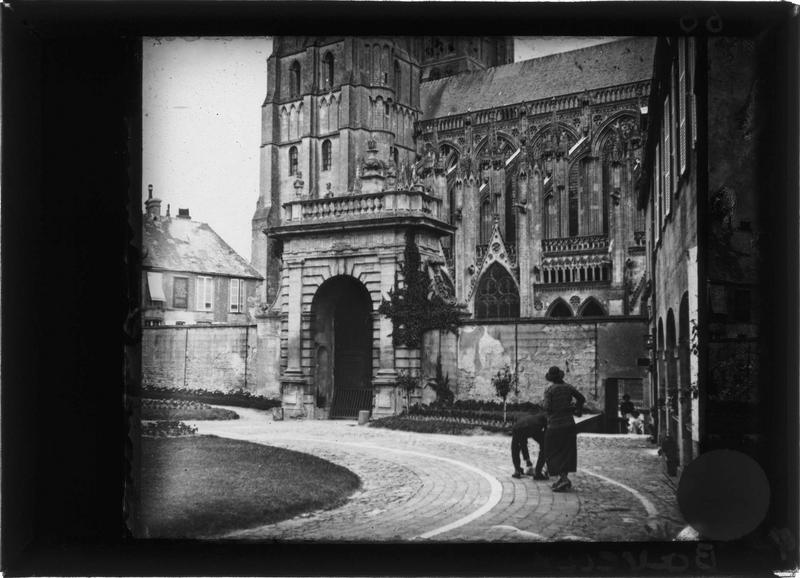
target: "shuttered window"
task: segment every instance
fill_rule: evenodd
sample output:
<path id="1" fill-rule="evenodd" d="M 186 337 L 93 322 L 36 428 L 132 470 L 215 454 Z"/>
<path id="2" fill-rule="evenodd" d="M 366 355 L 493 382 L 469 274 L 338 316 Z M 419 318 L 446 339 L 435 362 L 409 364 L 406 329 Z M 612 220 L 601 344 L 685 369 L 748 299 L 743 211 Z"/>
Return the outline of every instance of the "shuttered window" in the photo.
<path id="1" fill-rule="evenodd" d="M 688 89 L 690 98 L 690 119 L 691 145 L 693 149 L 696 145 L 697 133 L 696 104 L 696 45 L 694 37 L 688 38 L 688 79 L 689 85 Z"/>
<path id="2" fill-rule="evenodd" d="M 655 156 L 656 162 L 656 168 L 653 179 L 656 195 L 656 202 L 654 208 L 655 212 L 656 230 L 656 242 L 660 241 L 660 234 L 663 223 L 663 177 L 661 173 L 661 150 L 662 148 L 660 142 L 656 144 L 656 152 Z"/>
<path id="3" fill-rule="evenodd" d="M 207 277 L 201 276 L 197 278 L 196 287 L 197 285 L 196 300 L 197 310 L 204 311 L 209 311 L 213 309 L 214 281 L 212 277 Z"/>
<path id="4" fill-rule="evenodd" d="M 678 52 L 679 56 L 678 67 L 679 119 L 679 145 L 678 149 L 680 168 L 679 176 L 686 172 L 687 162 L 687 116 L 686 112 L 687 108 L 687 84 L 686 79 L 687 75 L 686 56 L 686 38 L 679 38 L 678 43 Z"/>
<path id="5" fill-rule="evenodd" d="M 238 313 L 242 311 L 242 285 L 240 279 L 230 279 L 229 290 L 229 312 Z"/>
<path id="6" fill-rule="evenodd" d="M 672 150 L 671 133 L 671 124 L 672 120 L 671 116 L 671 99 L 669 95 L 665 98 L 664 107 L 662 128 L 663 136 L 663 147 L 662 151 L 663 155 L 662 161 L 663 181 L 664 213 L 665 218 L 670 214 L 671 206 L 672 184 L 672 178 L 671 167 L 672 161 L 671 154 Z"/>

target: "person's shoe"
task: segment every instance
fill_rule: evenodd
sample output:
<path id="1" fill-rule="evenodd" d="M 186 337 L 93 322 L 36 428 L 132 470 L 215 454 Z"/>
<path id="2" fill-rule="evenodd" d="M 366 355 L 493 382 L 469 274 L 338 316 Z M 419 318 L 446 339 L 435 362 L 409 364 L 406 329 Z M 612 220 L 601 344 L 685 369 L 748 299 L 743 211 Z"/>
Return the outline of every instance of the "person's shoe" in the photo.
<path id="1" fill-rule="evenodd" d="M 522 477 L 522 472 L 520 471 L 516 471 L 512 474 L 512 478 L 519 479 Z"/>
<path id="2" fill-rule="evenodd" d="M 572 485 L 570 480 L 563 481 L 559 480 L 553 488 L 553 492 L 566 492 L 571 489 Z"/>
<path id="3" fill-rule="evenodd" d="M 533 475 L 533 479 L 536 480 L 547 480 L 550 478 L 544 474 L 540 472 L 535 472 Z"/>

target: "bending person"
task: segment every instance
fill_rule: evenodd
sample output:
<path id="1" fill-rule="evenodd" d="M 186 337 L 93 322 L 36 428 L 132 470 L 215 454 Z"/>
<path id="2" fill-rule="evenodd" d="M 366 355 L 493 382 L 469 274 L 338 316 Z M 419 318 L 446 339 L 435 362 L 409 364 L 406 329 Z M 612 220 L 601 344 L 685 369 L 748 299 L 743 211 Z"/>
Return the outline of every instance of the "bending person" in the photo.
<path id="1" fill-rule="evenodd" d="M 544 434 L 547 424 L 547 416 L 543 411 L 538 413 L 526 415 L 515 422 L 512 428 L 512 436 L 511 451 L 514 470 L 512 477 L 520 479 L 524 472 L 521 467 L 520 454 L 525 461 L 528 468 L 527 475 L 533 474 L 534 480 L 548 479 L 541 471 L 545 463 L 544 442 Z M 531 471 L 533 467 L 529 454 L 527 442 L 528 438 L 532 438 L 537 442 L 539 449 L 535 470 Z"/>
<path id="2" fill-rule="evenodd" d="M 552 383 L 544 392 L 544 408 L 547 414 L 548 425 L 545 435 L 545 450 L 548 472 L 551 476 L 558 474 L 559 478 L 552 486 L 553 490 L 559 492 L 567 491 L 573 486 L 567 475 L 571 472 L 575 472 L 577 468 L 577 431 L 573 417 L 573 413 L 580 416 L 585 402 L 585 397 L 573 386 L 563 381 L 564 373 L 558 366 L 552 366 L 546 374 L 546 379 Z M 574 397 L 576 404 L 571 403 Z"/>

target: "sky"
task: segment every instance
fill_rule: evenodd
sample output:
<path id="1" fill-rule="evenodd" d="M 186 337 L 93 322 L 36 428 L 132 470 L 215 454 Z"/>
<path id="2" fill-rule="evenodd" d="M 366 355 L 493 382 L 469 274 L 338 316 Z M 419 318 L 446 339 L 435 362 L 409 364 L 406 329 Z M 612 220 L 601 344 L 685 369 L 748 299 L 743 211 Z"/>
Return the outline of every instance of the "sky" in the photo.
<path id="1" fill-rule="evenodd" d="M 266 61 L 272 50 L 272 38 L 143 38 L 143 202 L 147 197 L 147 186 L 152 183 L 154 196 L 162 200 L 162 215 L 169 208 L 174 217 L 179 208 L 188 208 L 192 219 L 207 223 L 241 256 L 250 261 L 251 220 L 258 196 L 261 106 L 266 95 Z M 599 37 L 515 37 L 515 61 L 523 60 L 609 41 L 614 39 Z"/>

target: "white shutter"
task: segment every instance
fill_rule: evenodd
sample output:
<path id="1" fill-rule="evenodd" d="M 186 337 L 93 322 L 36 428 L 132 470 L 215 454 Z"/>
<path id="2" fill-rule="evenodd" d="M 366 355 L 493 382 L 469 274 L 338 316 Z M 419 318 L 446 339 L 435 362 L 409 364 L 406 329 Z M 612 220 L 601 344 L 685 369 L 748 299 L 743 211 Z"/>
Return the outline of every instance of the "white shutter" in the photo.
<path id="1" fill-rule="evenodd" d="M 687 119 L 686 110 L 687 106 L 686 91 L 686 38 L 681 38 L 678 40 L 679 66 L 679 77 L 678 81 L 679 101 L 679 113 L 680 117 L 679 124 L 679 145 L 678 150 L 679 156 L 680 170 L 679 175 L 684 175 L 687 164 L 687 138 L 686 123 Z"/>
<path id="2" fill-rule="evenodd" d="M 196 302 L 197 306 L 196 309 L 202 311 L 209 311 L 213 309 L 213 288 L 214 290 L 213 278 L 209 277 L 198 277 L 196 285 L 197 289 L 196 294 L 197 297 Z"/>
<path id="3" fill-rule="evenodd" d="M 240 305 L 241 301 L 240 296 L 240 279 L 230 279 L 229 294 L 229 304 L 230 312 L 240 312 Z"/>
<path id="4" fill-rule="evenodd" d="M 163 289 L 163 274 L 159 272 L 147 272 L 148 289 L 149 291 L 151 301 L 157 301 L 166 302 L 165 295 Z"/>

